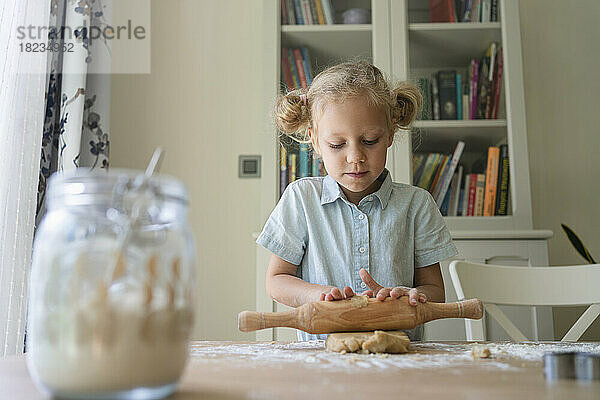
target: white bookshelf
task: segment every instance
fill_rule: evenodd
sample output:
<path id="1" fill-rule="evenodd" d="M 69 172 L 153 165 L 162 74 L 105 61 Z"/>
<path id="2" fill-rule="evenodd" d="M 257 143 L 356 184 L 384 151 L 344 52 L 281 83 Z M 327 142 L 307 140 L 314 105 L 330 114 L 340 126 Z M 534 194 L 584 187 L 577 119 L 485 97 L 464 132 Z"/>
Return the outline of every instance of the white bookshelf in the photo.
<path id="1" fill-rule="evenodd" d="M 419 132 L 421 140 L 418 151 L 450 153 L 459 139 L 465 141 L 466 147 L 462 160 L 468 161 L 486 153 L 490 145 L 508 144 L 510 164 L 510 215 L 490 217 L 445 217 L 454 239 L 460 242 L 461 258 L 487 261 L 482 255 L 489 251 L 489 260 L 508 260 L 531 266 L 547 264 L 547 239 L 553 232 L 533 230 L 524 102 L 518 0 L 498 0 L 499 23 L 429 23 L 429 0 L 334 0 L 338 22 L 344 10 L 355 7 L 371 8 L 371 23 L 363 25 L 280 25 L 280 0 L 263 0 L 265 16 L 263 30 L 266 58 L 271 62 L 264 72 L 266 104 L 271 106 L 281 87 L 280 64 L 282 47 L 308 46 L 311 57 L 312 67 L 315 74 L 329 66 L 358 56 L 370 60 L 387 75 L 395 79 L 416 82 L 416 78 L 444 69 L 466 69 L 471 59 L 483 55 L 492 40 L 503 46 L 504 72 L 498 119 L 486 120 L 418 121 L 413 128 Z M 279 198 L 279 145 L 276 131 L 270 130 L 264 137 L 262 193 L 260 219 L 265 221 Z M 413 144 L 408 135 L 399 134 L 388 155 L 388 166 L 394 181 L 412 183 L 412 160 Z M 264 278 L 270 254 L 258 246 L 257 255 L 257 310 L 264 311 L 279 309 L 266 295 L 264 288 Z M 257 339 L 295 339 L 290 330 L 258 331 Z M 534 311 L 533 321 L 540 318 L 547 329 L 548 312 Z M 451 287 L 447 284 L 447 298 L 455 297 Z M 439 333 L 430 330 L 430 337 L 439 337 Z M 536 251 L 524 251 L 533 245 Z M 444 329 L 443 323 L 433 329 Z M 547 337 L 547 331 L 540 336 Z"/>

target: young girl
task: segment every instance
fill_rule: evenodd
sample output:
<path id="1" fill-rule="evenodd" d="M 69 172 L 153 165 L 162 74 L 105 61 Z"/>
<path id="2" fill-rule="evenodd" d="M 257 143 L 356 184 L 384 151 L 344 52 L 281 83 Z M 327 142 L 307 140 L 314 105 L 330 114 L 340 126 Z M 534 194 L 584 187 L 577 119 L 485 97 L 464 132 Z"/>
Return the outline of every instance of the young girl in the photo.
<path id="1" fill-rule="evenodd" d="M 277 302 L 293 307 L 318 300 L 333 301 L 349 298 L 358 292 L 382 300 L 389 297 L 409 296 L 410 305 L 428 301 L 445 302 L 444 288 L 439 262 L 458 254 L 444 221 L 431 195 L 425 190 L 406 184 L 392 182 L 389 171 L 385 169 L 387 149 L 392 145 L 395 131 L 409 128 L 422 105 L 422 96 L 415 86 L 403 83 L 391 88 L 379 69 L 365 62 L 339 64 L 317 75 L 308 91 L 295 91 L 279 98 L 275 112 L 279 131 L 301 141 L 310 142 L 314 151 L 321 157 L 328 175 L 324 177 L 308 177 L 290 183 L 256 241 L 272 253 L 266 280 L 267 293 Z M 298 330 L 299 340 L 322 339 L 327 335 L 311 335 Z M 422 340 L 422 327 L 406 332 L 412 340 Z"/>

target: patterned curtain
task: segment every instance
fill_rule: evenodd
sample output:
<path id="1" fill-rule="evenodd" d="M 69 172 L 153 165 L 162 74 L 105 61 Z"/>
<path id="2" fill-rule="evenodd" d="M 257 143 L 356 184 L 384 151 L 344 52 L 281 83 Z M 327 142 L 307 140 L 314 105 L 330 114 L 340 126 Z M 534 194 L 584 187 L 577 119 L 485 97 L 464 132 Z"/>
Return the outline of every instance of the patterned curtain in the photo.
<path id="1" fill-rule="evenodd" d="M 92 44 L 89 28 L 96 27 L 101 30 L 108 26 L 112 13 L 112 0 L 51 0 L 50 18 L 48 36 L 49 41 L 54 48 L 64 50 L 48 52 L 46 91 L 46 106 L 41 155 L 37 205 L 37 224 L 45 212 L 45 196 L 48 179 L 52 173 L 80 167 L 95 169 L 107 169 L 109 165 L 109 128 L 110 76 L 105 69 L 106 64 L 110 62 L 110 47 L 106 40 L 98 39 Z M 104 69 L 96 67 L 101 64 Z"/>

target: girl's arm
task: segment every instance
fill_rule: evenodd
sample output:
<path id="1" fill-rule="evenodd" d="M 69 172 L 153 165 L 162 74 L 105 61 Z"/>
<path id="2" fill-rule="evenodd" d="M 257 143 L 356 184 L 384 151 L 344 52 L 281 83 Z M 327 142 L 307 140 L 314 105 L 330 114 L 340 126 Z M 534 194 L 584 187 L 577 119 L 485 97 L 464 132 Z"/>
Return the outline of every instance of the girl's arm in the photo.
<path id="1" fill-rule="evenodd" d="M 414 279 L 415 283 L 415 287 L 419 292 L 423 293 L 428 301 L 445 303 L 445 292 L 444 285 L 439 262 L 425 267 L 415 269 L 415 274 Z"/>
<path id="2" fill-rule="evenodd" d="M 328 286 L 309 283 L 297 277 L 296 273 L 298 266 L 288 262 L 273 254 L 270 260 L 266 277 L 266 291 L 271 298 L 282 304 L 292 307 L 297 307 L 309 302 L 324 300 L 338 300 L 351 297 L 355 294 L 351 288 L 347 287 L 342 290 L 332 286 Z"/>

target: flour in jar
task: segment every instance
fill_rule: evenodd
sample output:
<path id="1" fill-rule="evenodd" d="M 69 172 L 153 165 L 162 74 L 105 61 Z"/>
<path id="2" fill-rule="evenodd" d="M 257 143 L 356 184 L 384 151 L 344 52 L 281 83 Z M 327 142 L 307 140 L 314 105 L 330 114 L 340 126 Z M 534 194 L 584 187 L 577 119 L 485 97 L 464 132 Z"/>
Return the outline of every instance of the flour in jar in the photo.
<path id="1" fill-rule="evenodd" d="M 143 275 L 135 276 L 124 271 L 123 259 L 118 262 L 110 280 L 97 279 L 92 289 L 76 279 L 72 283 L 75 301 L 57 301 L 54 306 L 44 308 L 36 307 L 37 315 L 32 316 L 32 328 L 45 334 L 34 334 L 29 342 L 28 362 L 35 379 L 54 393 L 69 393 L 90 394 L 126 390 L 137 387 L 155 387 L 176 382 L 181 374 L 188 356 L 188 339 L 192 322 L 191 301 L 185 300 L 184 286 L 179 275 L 179 262 L 176 258 L 165 268 L 157 256 L 150 256 L 145 262 L 145 267 L 130 268 L 128 272 L 143 270 Z M 80 256 L 76 263 L 83 263 L 90 257 Z M 165 270 L 169 270 L 168 276 L 158 277 Z M 75 267 L 85 269 L 85 264 Z"/>

